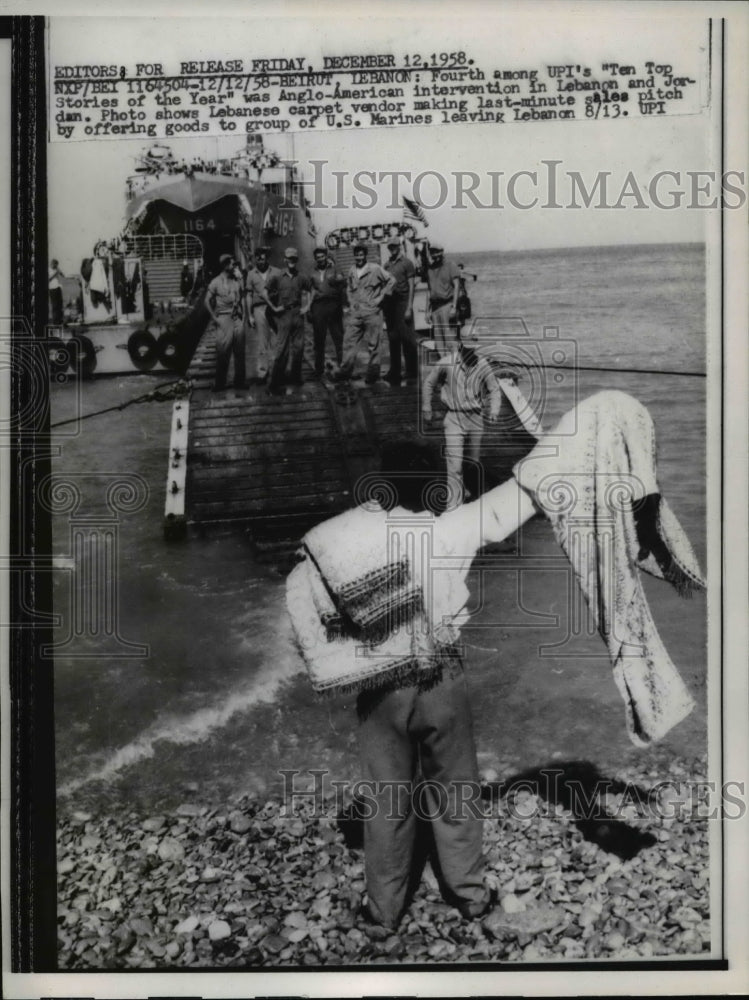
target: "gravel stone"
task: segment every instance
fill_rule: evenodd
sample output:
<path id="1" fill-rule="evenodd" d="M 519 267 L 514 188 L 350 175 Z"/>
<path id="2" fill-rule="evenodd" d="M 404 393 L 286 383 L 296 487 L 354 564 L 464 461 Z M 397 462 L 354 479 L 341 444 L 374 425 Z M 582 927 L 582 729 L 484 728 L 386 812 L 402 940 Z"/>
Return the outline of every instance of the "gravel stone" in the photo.
<path id="1" fill-rule="evenodd" d="M 208 936 L 211 941 L 220 941 L 231 936 L 231 929 L 229 924 L 221 919 L 210 923 L 208 927 Z"/>
<path id="2" fill-rule="evenodd" d="M 294 817 L 282 816 L 283 803 L 260 789 L 231 801 L 199 801 L 195 786 L 195 798 L 170 811 L 159 804 L 160 813 L 129 809 L 118 814 L 79 809 L 58 815 L 58 963 L 61 971 L 161 968 L 260 968 L 264 966 L 355 966 L 375 962 L 432 964 L 610 959 L 644 959 L 668 956 L 706 956 L 710 947 L 708 822 L 687 811 L 675 822 L 644 805 L 624 817 L 625 793 L 610 796 L 619 818 L 618 830 L 633 838 L 649 837 L 631 856 L 617 857 L 614 843 L 593 841 L 564 807 L 521 792 L 515 804 L 496 795 L 483 829 L 488 883 L 502 894 L 500 903 L 481 920 L 467 921 L 443 901 L 429 869 L 397 931 L 365 925 L 358 914 L 365 886 L 361 849 L 347 847 L 337 823 L 334 798 L 326 802 L 324 818 L 302 802 Z M 705 760 L 665 760 L 663 749 L 643 752 L 643 762 L 622 769 L 617 779 L 646 790 L 676 773 L 686 781 L 705 780 Z M 526 762 L 483 759 L 484 768 L 510 780 L 528 767 Z"/>

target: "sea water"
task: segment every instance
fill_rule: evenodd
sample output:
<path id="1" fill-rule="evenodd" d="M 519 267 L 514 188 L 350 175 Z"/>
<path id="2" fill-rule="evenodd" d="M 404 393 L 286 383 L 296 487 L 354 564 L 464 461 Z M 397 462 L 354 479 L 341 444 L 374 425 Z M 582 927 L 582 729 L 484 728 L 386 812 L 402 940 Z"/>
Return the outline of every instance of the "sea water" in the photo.
<path id="1" fill-rule="evenodd" d="M 76 636 L 65 646 L 77 582 L 64 566 L 73 544 L 74 516 L 55 515 L 55 610 L 63 616 L 55 665 L 56 766 L 60 805 L 136 803 L 145 808 L 174 804 L 195 791 L 218 802 L 246 791 L 279 790 L 279 769 L 327 768 L 336 777 L 357 777 L 355 699 L 318 700 L 311 691 L 292 638 L 284 602 L 284 576 L 278 567 L 258 564 L 244 533 L 165 544 L 161 531 L 172 404 L 151 401 L 81 422 L 76 435 L 55 437 L 61 450 L 53 465 L 55 473 L 78 482 L 83 497 L 78 513 L 107 519 L 106 482 L 119 472 L 135 473 L 145 483 L 145 504 L 135 513 L 120 512 L 111 528 L 119 561 L 109 580 L 99 578 L 116 609 L 116 635 Z M 705 566 L 705 256 L 702 245 L 660 245 L 455 255 L 480 279 L 469 286 L 476 323 L 519 322 L 532 344 L 558 342 L 578 369 L 555 383 L 552 369 L 543 385 L 543 423 L 551 427 L 575 393 L 580 398 L 607 387 L 635 394 L 649 409 L 656 423 L 660 484 Z M 470 584 L 481 610 L 464 634 L 467 677 L 473 697 L 479 760 L 522 769 L 565 758 L 618 761 L 629 749 L 620 700 L 598 636 L 569 635 L 569 610 L 575 599 L 546 522 L 533 522 L 523 536 L 523 565 L 509 562 Z M 666 745 L 697 752 L 704 747 L 705 595 L 686 605 L 662 584 L 648 585 L 654 614 L 669 651 L 696 696 L 699 708 Z M 52 387 L 51 421 L 120 404 L 144 393 L 164 376 L 132 375 L 82 383 Z M 124 656 L 139 645 L 147 655 Z"/>

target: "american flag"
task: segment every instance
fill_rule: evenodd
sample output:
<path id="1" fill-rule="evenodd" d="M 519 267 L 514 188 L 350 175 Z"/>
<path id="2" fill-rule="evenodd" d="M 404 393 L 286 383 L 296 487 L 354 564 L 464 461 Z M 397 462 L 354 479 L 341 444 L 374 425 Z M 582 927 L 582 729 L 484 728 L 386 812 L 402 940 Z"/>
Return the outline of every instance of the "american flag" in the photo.
<path id="1" fill-rule="evenodd" d="M 422 208 L 418 203 L 403 196 L 404 209 L 403 216 L 404 220 L 409 219 L 422 223 L 425 228 L 429 225 Z"/>

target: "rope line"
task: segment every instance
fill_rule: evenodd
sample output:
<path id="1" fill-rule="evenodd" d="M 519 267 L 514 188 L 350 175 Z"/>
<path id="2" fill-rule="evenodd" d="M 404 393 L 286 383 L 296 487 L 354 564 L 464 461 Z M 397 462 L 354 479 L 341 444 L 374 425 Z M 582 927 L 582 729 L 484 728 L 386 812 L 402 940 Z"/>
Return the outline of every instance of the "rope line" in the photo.
<path id="1" fill-rule="evenodd" d="M 166 401 L 174 398 L 180 393 L 188 388 L 189 384 L 183 378 L 174 381 L 158 385 L 148 392 L 116 405 L 50 424 L 51 429 L 111 412 L 121 410 L 138 403 L 154 401 Z"/>
<path id="2" fill-rule="evenodd" d="M 706 372 L 694 371 L 683 371 L 659 369 L 630 368 L 575 365 L 564 365 L 546 364 L 534 365 L 521 362 L 508 362 L 508 367 L 517 367 L 561 370 L 599 372 L 630 374 L 662 375 L 706 378 Z"/>
<path id="3" fill-rule="evenodd" d="M 536 365 L 526 364 L 522 362 L 512 362 L 508 367 L 517 368 L 596 372 L 608 373 L 654 375 L 706 378 L 706 373 L 697 371 L 683 371 L 660 369 L 629 368 L 597 366 L 544 364 Z M 189 383 L 182 379 L 174 381 L 160 384 L 147 393 L 119 404 L 86 414 L 60 421 L 50 425 L 51 429 L 111 412 L 124 409 L 135 404 L 152 401 L 165 401 L 177 395 L 176 387 L 179 386 L 183 389 L 189 388 Z M 160 390 L 168 390 L 164 394 Z"/>

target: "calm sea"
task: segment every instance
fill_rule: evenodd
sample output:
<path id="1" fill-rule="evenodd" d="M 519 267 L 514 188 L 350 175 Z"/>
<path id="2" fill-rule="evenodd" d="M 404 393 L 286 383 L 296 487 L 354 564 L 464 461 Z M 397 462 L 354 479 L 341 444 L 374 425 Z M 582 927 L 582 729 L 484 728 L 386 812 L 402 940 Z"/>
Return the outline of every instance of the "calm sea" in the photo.
<path id="1" fill-rule="evenodd" d="M 256 564 L 245 536 L 197 539 L 167 546 L 160 533 L 172 404 L 151 402 L 82 422 L 78 437 L 60 437 L 55 471 L 75 479 L 84 494 L 77 515 L 104 515 L 107 475 L 124 471 L 137 473 L 148 486 L 146 505 L 109 526 L 120 563 L 96 584 L 117 609 L 118 635 L 81 637 L 61 648 L 55 664 L 57 771 L 60 807 L 176 804 L 195 791 L 217 802 L 239 792 L 278 788 L 278 768 L 329 768 L 338 777 L 356 777 L 356 724 L 351 699 L 315 700 L 292 642 L 284 605 L 284 577 L 275 567 Z M 575 393 L 583 396 L 603 388 L 618 388 L 641 398 L 656 420 L 660 483 L 705 566 L 705 379 L 694 375 L 705 372 L 705 257 L 702 245 L 659 245 L 527 252 L 463 254 L 460 258 L 480 279 L 469 287 L 479 323 L 513 323 L 530 344 L 562 352 L 566 363 L 603 370 L 567 372 L 543 385 L 544 423 L 550 426 Z M 509 562 L 472 585 L 487 594 L 486 606 L 465 634 L 467 674 L 474 697 L 478 748 L 482 764 L 520 770 L 559 759 L 586 759 L 613 767 L 630 753 L 622 705 L 597 636 L 567 637 L 564 621 L 573 596 L 546 523 L 533 521 L 523 538 L 523 551 L 550 559 L 544 569 L 524 570 Z M 658 625 L 673 657 L 698 699 L 697 711 L 664 744 L 667 751 L 699 752 L 704 746 L 705 595 L 686 605 L 660 584 L 647 585 Z M 137 397 L 162 379 L 138 374 L 84 383 L 80 408 L 87 413 Z M 55 578 L 55 599 L 64 623 L 57 640 L 63 642 L 72 607 L 73 578 L 62 569 Z M 52 390 L 52 421 L 75 413 L 77 387 L 71 383 Z M 55 517 L 55 554 L 70 556 L 75 524 L 69 515 Z M 147 646 L 148 656 L 126 657 L 127 643 Z"/>

